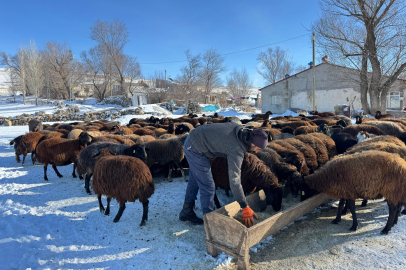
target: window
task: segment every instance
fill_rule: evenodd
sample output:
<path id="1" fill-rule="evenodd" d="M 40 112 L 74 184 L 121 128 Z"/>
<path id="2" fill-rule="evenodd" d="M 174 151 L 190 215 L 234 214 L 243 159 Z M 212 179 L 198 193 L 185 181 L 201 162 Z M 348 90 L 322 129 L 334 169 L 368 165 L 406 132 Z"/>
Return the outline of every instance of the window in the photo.
<path id="1" fill-rule="evenodd" d="M 400 108 L 400 92 L 389 92 L 387 96 L 387 108 Z"/>
<path id="2" fill-rule="evenodd" d="M 113 91 L 115 92 L 119 92 L 120 90 L 120 85 L 113 85 Z"/>
<path id="3" fill-rule="evenodd" d="M 272 96 L 272 104 L 280 104 L 281 102 L 281 97 L 279 96 Z"/>
<path id="4" fill-rule="evenodd" d="M 89 87 L 87 87 L 84 89 L 86 93 L 89 93 Z"/>

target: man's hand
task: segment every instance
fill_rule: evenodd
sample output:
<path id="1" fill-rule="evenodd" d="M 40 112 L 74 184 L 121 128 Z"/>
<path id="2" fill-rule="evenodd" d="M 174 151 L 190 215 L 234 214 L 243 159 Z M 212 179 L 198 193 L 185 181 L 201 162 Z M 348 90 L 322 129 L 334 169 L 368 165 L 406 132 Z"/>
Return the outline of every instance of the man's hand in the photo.
<path id="1" fill-rule="evenodd" d="M 254 218 L 258 219 L 258 217 L 256 213 L 248 206 L 245 208 L 243 208 L 243 212 L 242 216 L 244 225 L 248 228 L 254 225 L 255 224 L 254 221 L 253 217 L 256 217 Z"/>

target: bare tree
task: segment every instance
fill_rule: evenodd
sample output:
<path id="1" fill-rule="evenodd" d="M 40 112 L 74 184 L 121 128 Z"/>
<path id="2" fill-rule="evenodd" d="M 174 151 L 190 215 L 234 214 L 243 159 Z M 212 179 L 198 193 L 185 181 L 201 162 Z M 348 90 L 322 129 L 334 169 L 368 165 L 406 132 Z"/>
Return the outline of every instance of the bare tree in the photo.
<path id="1" fill-rule="evenodd" d="M 197 86 L 199 82 L 199 74 L 201 71 L 202 65 L 201 60 L 201 56 L 200 54 L 193 56 L 190 51 L 191 50 L 186 50 L 185 53 L 187 60 L 187 64 L 181 67 L 179 76 L 178 74 L 175 80 L 178 84 L 173 89 L 173 96 L 178 99 L 190 99 L 197 98 L 198 95 L 197 90 Z"/>
<path id="2" fill-rule="evenodd" d="M 296 67 L 294 72 L 297 73 L 301 72 L 309 68 L 310 67 L 302 66 L 304 65 L 300 65 Z"/>
<path id="3" fill-rule="evenodd" d="M 22 54 L 23 52 L 19 50 L 18 54 L 13 55 L 9 55 L 3 52 L 0 53 L 0 65 L 5 67 L 8 68 L 8 73 L 11 83 L 11 87 L 9 92 L 14 95 L 14 102 L 16 101 L 15 96 L 20 90 L 23 95 L 24 105 L 25 103 L 25 84 L 22 82 L 21 75 L 20 61 L 23 61 L 23 56 Z"/>
<path id="4" fill-rule="evenodd" d="M 54 42 L 48 42 L 45 47 L 42 51 L 42 55 L 44 62 L 46 75 L 49 79 L 50 89 L 51 98 L 68 100 L 70 96 L 71 87 L 76 84 L 79 84 L 82 78 L 83 74 L 75 71 L 82 65 L 78 61 L 74 60 L 72 53 L 67 44 L 61 44 Z"/>
<path id="5" fill-rule="evenodd" d="M 112 62 L 114 68 L 117 73 L 117 77 L 120 84 L 120 88 L 123 89 L 125 88 L 125 78 L 126 62 L 126 58 L 123 53 L 123 49 L 125 45 L 129 42 L 129 34 L 125 23 L 116 19 L 112 22 L 105 22 L 97 20 L 91 28 L 90 38 L 98 43 L 106 52 Z"/>
<path id="6" fill-rule="evenodd" d="M 138 82 L 141 77 L 141 70 L 139 62 L 137 61 L 135 57 L 129 56 L 125 56 L 126 60 L 124 72 L 123 72 L 126 78 L 127 78 L 126 87 L 122 89 L 125 96 L 129 96 L 130 95 L 132 96 L 138 92 L 139 92 Z"/>
<path id="7" fill-rule="evenodd" d="M 30 46 L 24 49 L 24 53 L 26 56 L 25 60 L 27 65 L 26 80 L 29 89 L 33 89 L 32 90 L 35 96 L 35 102 L 38 107 L 38 99 L 40 92 L 44 86 L 44 78 L 43 69 L 40 57 L 40 54 L 37 49 L 34 41 L 30 41 Z"/>
<path id="8" fill-rule="evenodd" d="M 252 80 L 249 78 L 249 74 L 245 68 L 242 68 L 240 72 L 236 69 L 235 69 L 231 72 L 227 78 L 227 88 L 230 92 L 233 97 L 246 97 L 250 95 L 251 93 Z"/>
<path id="9" fill-rule="evenodd" d="M 292 59 L 292 55 L 287 51 L 278 46 L 274 49 L 268 48 L 266 52 L 262 52 L 258 55 L 257 60 L 259 62 L 259 66 L 257 69 L 258 73 L 269 83 L 274 83 L 284 78 L 286 74 L 292 74 L 295 69 L 295 65 Z"/>
<path id="10" fill-rule="evenodd" d="M 94 90 L 94 95 L 98 101 L 102 101 L 107 97 L 108 93 L 112 86 L 113 80 L 114 82 L 113 66 L 110 55 L 105 51 L 104 47 L 100 46 L 95 47 L 90 49 L 88 53 L 84 51 L 81 54 L 81 58 L 84 63 L 85 69 L 87 74 L 87 80 L 90 80 L 92 82 Z"/>
<path id="11" fill-rule="evenodd" d="M 214 49 L 213 48 L 207 50 L 202 57 L 202 68 L 199 74 L 199 81 L 203 86 L 204 103 L 208 103 L 208 99 L 210 94 L 213 89 L 222 85 L 222 81 L 219 75 L 227 70 L 225 63 L 224 65 L 225 58 Z"/>
<path id="12" fill-rule="evenodd" d="M 318 34 L 316 40 L 326 54 L 332 55 L 332 61 L 358 70 L 361 93 L 361 101 L 364 110 L 370 113 L 379 110 L 383 112 L 386 111 L 386 97 L 388 92 L 393 84 L 406 67 L 406 52 L 405 48 L 406 40 L 403 32 L 405 24 L 405 9 L 404 2 L 393 0 L 326 0 L 320 3 L 322 15 L 312 26 L 312 30 Z M 367 96 L 368 92 L 372 103 L 368 104 Z"/>

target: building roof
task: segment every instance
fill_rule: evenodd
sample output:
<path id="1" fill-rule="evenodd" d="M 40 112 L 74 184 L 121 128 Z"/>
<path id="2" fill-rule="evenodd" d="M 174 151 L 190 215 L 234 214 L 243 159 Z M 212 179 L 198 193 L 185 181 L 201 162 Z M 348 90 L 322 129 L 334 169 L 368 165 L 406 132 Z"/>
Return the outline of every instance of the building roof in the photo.
<path id="1" fill-rule="evenodd" d="M 258 89 L 260 92 L 263 89 L 276 84 L 289 79 L 290 78 L 297 75 L 312 69 L 312 67 L 309 68 L 302 71 L 285 78 L 274 83 L 268 85 L 264 87 Z M 321 65 L 326 64 L 334 66 L 349 69 L 353 69 L 351 68 L 350 68 L 334 64 L 333 64 L 329 62 L 323 62 L 315 66 L 315 68 Z M 406 82 L 406 80 L 398 78 L 397 80 L 402 80 L 400 81 Z M 356 70 L 355 68 L 354 70 Z"/>

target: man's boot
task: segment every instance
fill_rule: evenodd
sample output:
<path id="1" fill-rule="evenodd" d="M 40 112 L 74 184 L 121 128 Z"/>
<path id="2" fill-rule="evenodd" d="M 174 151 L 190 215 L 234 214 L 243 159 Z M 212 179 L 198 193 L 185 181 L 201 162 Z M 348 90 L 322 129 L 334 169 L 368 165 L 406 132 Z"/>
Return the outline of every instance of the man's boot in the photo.
<path id="1" fill-rule="evenodd" d="M 195 204 L 194 200 L 193 202 L 186 202 L 185 200 L 183 207 L 183 208 L 179 215 L 179 219 L 182 221 L 189 221 L 194 225 L 199 225 L 203 224 L 203 219 L 200 218 L 196 216 L 195 212 L 193 210 Z"/>

